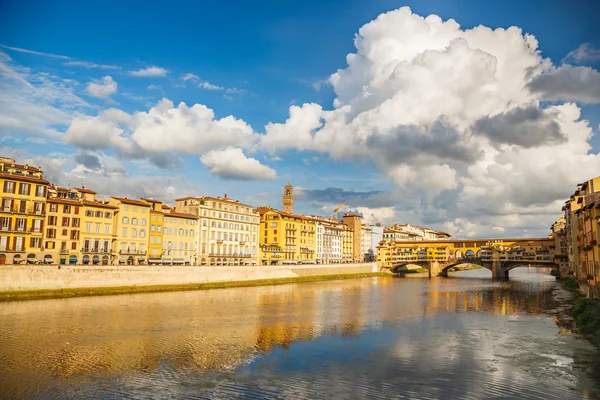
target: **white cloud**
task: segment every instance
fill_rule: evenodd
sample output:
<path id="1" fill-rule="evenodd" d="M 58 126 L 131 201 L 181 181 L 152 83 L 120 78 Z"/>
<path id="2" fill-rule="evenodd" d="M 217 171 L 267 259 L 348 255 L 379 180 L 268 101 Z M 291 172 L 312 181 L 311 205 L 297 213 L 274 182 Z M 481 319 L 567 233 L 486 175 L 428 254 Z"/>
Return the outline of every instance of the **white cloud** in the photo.
<path id="1" fill-rule="evenodd" d="M 224 90 L 224 88 L 220 86 L 214 85 L 206 81 L 205 81 L 197 85 L 201 88 L 208 90 L 212 90 L 219 91 Z"/>
<path id="2" fill-rule="evenodd" d="M 139 112 L 134 115 L 132 138 L 142 149 L 152 152 L 161 152 L 172 151 L 184 154 L 202 154 L 208 151 L 220 149 L 230 146 L 249 147 L 254 139 L 255 135 L 251 127 L 243 121 L 230 116 L 215 120 L 213 110 L 199 103 L 189 107 L 182 102 L 176 107 L 169 99 L 163 99 L 147 112 Z"/>
<path id="3" fill-rule="evenodd" d="M 276 170 L 263 165 L 257 160 L 253 158 L 247 158 L 241 149 L 229 147 L 223 150 L 219 150 L 211 151 L 201 156 L 201 162 L 208 167 L 211 173 L 224 179 L 233 180 L 268 180 L 276 178 Z"/>
<path id="4" fill-rule="evenodd" d="M 46 73 L 36 72 L 13 63 L 7 54 L 0 52 L 0 137 L 14 137 L 24 139 L 30 136 L 57 139 L 61 137 L 60 128 L 69 124 L 75 111 L 83 111 L 89 108 L 89 104 L 76 95 L 77 82 L 60 78 Z"/>
<path id="5" fill-rule="evenodd" d="M 393 223 L 397 222 L 396 212 L 394 207 L 381 207 L 377 208 L 361 207 L 357 207 L 357 211 L 363 216 L 363 222 L 371 224 L 380 223 L 384 225 L 389 225 Z"/>
<path id="6" fill-rule="evenodd" d="M 69 61 L 62 64 L 65 66 L 69 66 L 82 67 L 92 69 L 112 69 L 116 70 L 121 69 L 121 67 L 116 65 L 112 65 L 100 64 L 95 63 L 86 61 Z"/>
<path id="7" fill-rule="evenodd" d="M 600 102 L 599 72 L 589 67 L 553 66 L 550 60 L 542 58 L 536 38 L 515 27 L 493 30 L 482 25 L 464 31 L 454 19 L 445 21 L 434 15 L 422 18 L 406 7 L 384 14 L 360 28 L 355 40 L 356 52 L 347 56 L 348 67 L 332 74 L 329 80 L 336 95 L 333 111 L 319 111 L 319 104 L 303 105 L 301 119 L 292 116 L 300 112 L 297 106 L 290 107 L 290 118 L 283 124 L 269 124 L 259 144 L 271 152 L 289 149 L 313 151 L 329 154 L 332 159 L 348 161 L 360 160 L 372 163 L 400 189 L 415 192 L 423 198 L 418 211 L 423 218 L 452 221 L 455 231 L 465 235 L 473 235 L 474 229 L 466 222 L 480 226 L 479 232 L 491 232 L 491 227 L 513 224 L 514 216 L 521 217 L 521 226 L 538 223 L 527 217 L 535 214 L 545 225 L 561 210 L 555 202 L 568 196 L 576 184 L 600 169 L 600 156 L 590 152 L 591 129 L 587 121 L 581 121 L 579 107 L 575 104 L 547 106 L 542 99 Z M 488 226 L 491 216 L 495 218 L 492 226 Z M 458 220 L 464 214 L 468 219 Z"/>
<path id="8" fill-rule="evenodd" d="M 0 47 L 2 47 L 6 49 L 18 52 L 36 55 L 50 58 L 67 59 L 71 59 L 71 58 L 67 56 L 50 53 L 42 52 L 26 49 L 15 47 L 8 46 L 0 44 Z"/>
<path id="9" fill-rule="evenodd" d="M 185 82 L 190 81 L 197 82 L 199 81 L 199 77 L 194 74 L 190 73 L 186 73 L 186 74 L 181 75 L 180 79 Z"/>
<path id="10" fill-rule="evenodd" d="M 600 60 L 600 49 L 595 48 L 589 43 L 583 43 L 576 49 L 568 53 L 566 57 L 563 60 L 563 62 L 571 62 L 577 64 L 581 64 L 589 62 L 595 62 Z"/>
<path id="11" fill-rule="evenodd" d="M 129 75 L 137 77 L 162 77 L 166 76 L 168 72 L 166 69 L 153 66 L 142 69 L 134 71 L 129 71 Z"/>
<path id="12" fill-rule="evenodd" d="M 90 82 L 87 87 L 87 92 L 92 96 L 104 99 L 110 99 L 111 95 L 117 92 L 117 88 L 118 84 L 113 80 L 111 76 L 104 76 L 101 81 Z"/>

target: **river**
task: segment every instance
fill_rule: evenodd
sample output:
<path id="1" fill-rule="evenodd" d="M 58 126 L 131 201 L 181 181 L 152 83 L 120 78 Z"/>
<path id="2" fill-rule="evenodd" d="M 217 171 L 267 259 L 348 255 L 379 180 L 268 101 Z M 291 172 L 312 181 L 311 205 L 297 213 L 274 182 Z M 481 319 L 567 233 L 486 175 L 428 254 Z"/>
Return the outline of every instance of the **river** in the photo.
<path id="1" fill-rule="evenodd" d="M 496 399 L 504 398 L 559 399 L 598 398 L 598 384 L 589 376 L 590 362 L 599 356 L 591 344 L 562 331 L 552 317 L 566 302 L 569 296 L 544 269 L 521 268 L 511 271 L 510 282 L 492 281 L 489 270 L 476 270 L 452 273 L 449 278 L 383 277 L 259 287 L 13 302 L 0 304 L 0 398 L 88 399 L 209 398 L 215 399 L 248 398 L 314 399 L 319 398 Z"/>

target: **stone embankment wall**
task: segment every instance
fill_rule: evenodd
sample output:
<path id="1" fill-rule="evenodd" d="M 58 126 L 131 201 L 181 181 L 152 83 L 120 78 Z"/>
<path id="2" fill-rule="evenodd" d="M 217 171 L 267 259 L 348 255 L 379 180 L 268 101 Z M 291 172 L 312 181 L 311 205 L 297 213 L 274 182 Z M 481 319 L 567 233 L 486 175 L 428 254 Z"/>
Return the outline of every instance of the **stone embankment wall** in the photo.
<path id="1" fill-rule="evenodd" d="M 0 291 L 16 291 L 106 287 L 169 285 L 197 283 L 238 281 L 325 275 L 348 274 L 378 272 L 380 268 L 374 263 L 356 264 L 323 265 L 301 266 L 264 266 L 248 267 L 242 266 L 228 267 L 184 266 L 95 266 L 5 265 L 0 266 Z"/>

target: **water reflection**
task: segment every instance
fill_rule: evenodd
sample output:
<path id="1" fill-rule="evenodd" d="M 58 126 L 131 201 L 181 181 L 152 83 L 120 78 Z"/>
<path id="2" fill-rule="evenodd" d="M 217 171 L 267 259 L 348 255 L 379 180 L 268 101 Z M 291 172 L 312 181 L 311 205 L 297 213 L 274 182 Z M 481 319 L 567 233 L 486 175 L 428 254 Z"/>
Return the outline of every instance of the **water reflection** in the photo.
<path id="1" fill-rule="evenodd" d="M 410 279 L 387 277 L 281 286 L 22 302 L 0 304 L 0 398 L 65 397 L 127 397 L 135 393 L 157 397 L 193 397 L 226 398 L 255 395 L 261 397 L 321 397 L 325 394 L 341 397 L 359 397 L 401 394 L 415 398 L 484 398 L 502 397 L 508 393 L 555 398 L 569 398 L 594 389 L 583 370 L 572 367 L 575 360 L 593 358 L 594 351 L 586 342 L 559 335 L 551 315 L 560 305 L 553 278 L 539 272 L 513 270 L 509 283 L 482 279 L 487 271 L 471 271 L 454 274 L 454 278 Z"/>

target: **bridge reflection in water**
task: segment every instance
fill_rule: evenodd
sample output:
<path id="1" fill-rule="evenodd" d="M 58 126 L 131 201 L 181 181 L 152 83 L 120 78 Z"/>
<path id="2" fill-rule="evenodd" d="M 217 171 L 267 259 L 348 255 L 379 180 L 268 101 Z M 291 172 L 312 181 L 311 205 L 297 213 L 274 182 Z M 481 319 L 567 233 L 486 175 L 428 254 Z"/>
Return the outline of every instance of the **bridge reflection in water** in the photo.
<path id="1" fill-rule="evenodd" d="M 347 281 L 193 292 L 166 293 L 39 301 L 0 304 L 0 372 L 0 397 L 36 398 L 43 397 L 95 397 L 120 397 L 132 392 L 148 390 L 154 395 L 154 385 L 167 385 L 190 374 L 212 374 L 235 370 L 250 361 L 279 349 L 290 349 L 298 343 L 316 341 L 323 336 L 353 341 L 367 331 L 373 332 L 400 322 L 423 319 L 442 314 L 479 313 L 498 315 L 549 313 L 556 305 L 551 292 L 553 281 L 544 289 L 528 290 L 528 282 L 495 283 L 486 279 L 397 279 L 390 276 Z"/>

